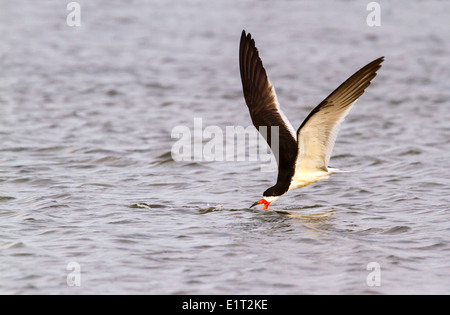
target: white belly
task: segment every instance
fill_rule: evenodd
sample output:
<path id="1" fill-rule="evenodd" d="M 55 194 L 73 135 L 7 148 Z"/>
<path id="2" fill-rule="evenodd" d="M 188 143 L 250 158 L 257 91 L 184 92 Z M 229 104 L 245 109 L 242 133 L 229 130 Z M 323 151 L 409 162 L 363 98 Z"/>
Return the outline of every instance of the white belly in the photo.
<path id="1" fill-rule="evenodd" d="M 289 189 L 290 190 L 301 188 L 312 184 L 318 181 L 327 179 L 331 176 L 332 172 L 328 172 L 320 171 L 321 172 L 305 173 L 301 173 L 295 174 L 291 182 Z"/>

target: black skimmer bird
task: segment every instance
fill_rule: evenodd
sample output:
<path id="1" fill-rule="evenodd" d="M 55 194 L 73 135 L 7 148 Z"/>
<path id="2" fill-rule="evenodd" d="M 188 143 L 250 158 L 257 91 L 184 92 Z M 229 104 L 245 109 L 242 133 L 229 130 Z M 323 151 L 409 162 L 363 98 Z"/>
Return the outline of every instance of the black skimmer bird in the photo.
<path id="1" fill-rule="evenodd" d="M 243 31 L 241 36 L 239 56 L 240 72 L 242 81 L 244 98 L 248 107 L 253 124 L 258 130 L 265 125 L 267 132 L 261 132 L 272 149 L 272 127 L 278 127 L 278 142 L 279 154 L 275 156 L 278 164 L 278 175 L 276 184 L 265 191 L 262 199 L 254 203 L 251 207 L 261 204 L 266 211 L 270 204 L 289 191 L 307 186 L 321 180 L 328 179 L 333 173 L 345 172 L 327 166 L 330 158 L 340 126 L 345 117 L 376 75 L 376 71 L 381 67 L 384 57 L 379 58 L 371 62 L 359 70 L 338 87 L 309 114 L 296 132 L 282 112 L 274 89 L 269 80 L 251 34 Z"/>

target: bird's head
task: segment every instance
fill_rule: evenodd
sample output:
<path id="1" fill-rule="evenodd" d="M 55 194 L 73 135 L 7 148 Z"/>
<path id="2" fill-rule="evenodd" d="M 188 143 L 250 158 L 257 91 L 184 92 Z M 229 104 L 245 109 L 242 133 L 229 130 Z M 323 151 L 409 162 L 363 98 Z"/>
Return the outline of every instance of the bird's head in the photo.
<path id="1" fill-rule="evenodd" d="M 280 196 L 263 196 L 263 198 L 251 205 L 250 208 L 251 208 L 257 205 L 264 205 L 264 210 L 267 210 L 270 204 L 277 200 Z"/>

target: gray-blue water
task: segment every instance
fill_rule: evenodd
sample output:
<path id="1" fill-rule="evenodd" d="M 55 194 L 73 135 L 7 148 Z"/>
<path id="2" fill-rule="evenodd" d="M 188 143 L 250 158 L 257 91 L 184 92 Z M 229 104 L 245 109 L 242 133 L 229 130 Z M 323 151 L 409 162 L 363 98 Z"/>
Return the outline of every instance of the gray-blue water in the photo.
<path id="1" fill-rule="evenodd" d="M 67 1 L 4 1 L 0 1 L 0 294 L 135 294 L 267 294 L 450 293 L 449 153 L 450 149 L 450 55 L 449 1 L 381 1 L 381 26 L 368 27 L 366 1 L 81 1 L 81 27 L 67 26 Z M 381 55 L 386 58 L 379 74 L 344 122 L 330 164 L 335 167 L 362 171 L 339 175 L 288 194 L 272 205 L 272 211 L 250 210 L 246 207 L 259 199 L 263 191 L 275 183 L 276 173 L 260 172 L 260 161 L 199 161 L 177 162 L 172 159 L 172 131 L 177 125 L 193 128 L 194 118 L 201 118 L 204 126 L 249 126 L 251 122 L 242 94 L 238 64 L 238 46 L 242 28 L 252 33 L 283 110 L 297 128 L 310 110 L 356 70 Z M 66 270 L 70 262 L 80 266 L 76 286 L 67 285 L 76 269 Z M 366 267 L 373 261 L 380 267 L 376 277 Z"/>

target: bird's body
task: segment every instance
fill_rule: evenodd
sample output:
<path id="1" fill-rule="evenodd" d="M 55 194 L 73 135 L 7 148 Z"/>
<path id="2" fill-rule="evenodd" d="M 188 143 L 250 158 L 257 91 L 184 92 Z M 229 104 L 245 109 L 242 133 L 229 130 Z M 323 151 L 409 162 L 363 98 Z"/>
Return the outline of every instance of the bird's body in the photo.
<path id="1" fill-rule="evenodd" d="M 319 181 L 328 179 L 333 173 L 331 171 L 327 170 L 328 171 L 324 171 L 318 170 L 320 171 L 302 173 L 304 172 L 296 172 L 293 177 L 289 186 L 288 191 L 296 189 L 305 187 Z"/>
<path id="2" fill-rule="evenodd" d="M 378 58 L 359 70 L 336 89 L 316 107 L 311 111 L 296 132 L 281 110 L 274 89 L 269 80 L 252 37 L 243 30 L 241 38 L 239 56 L 240 70 L 244 96 L 253 123 L 256 128 L 266 127 L 268 132 L 262 133 L 271 149 L 275 144 L 271 144 L 273 127 L 278 133 L 278 138 L 274 137 L 278 143 L 279 155 L 275 154 L 278 165 L 278 172 L 277 183 L 263 193 L 263 198 L 254 204 L 264 204 L 264 209 L 267 209 L 269 205 L 290 190 L 301 188 L 322 180 L 328 179 L 332 174 L 342 172 L 337 169 L 329 168 L 328 165 L 340 125 L 352 107 L 376 75 L 376 71 L 380 68 L 384 57 Z"/>

